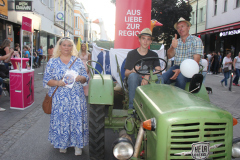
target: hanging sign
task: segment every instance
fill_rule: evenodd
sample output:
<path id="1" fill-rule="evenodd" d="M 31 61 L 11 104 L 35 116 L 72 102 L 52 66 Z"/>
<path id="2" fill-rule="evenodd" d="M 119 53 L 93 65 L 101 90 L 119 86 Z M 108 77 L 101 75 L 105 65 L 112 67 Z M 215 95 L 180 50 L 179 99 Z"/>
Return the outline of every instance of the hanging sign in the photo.
<path id="1" fill-rule="evenodd" d="M 29 31 L 27 32 L 32 32 L 32 19 L 28 18 L 23 16 L 22 19 L 22 30 Z"/>
<path id="2" fill-rule="evenodd" d="M 64 12 L 62 11 L 57 11 L 55 17 L 55 21 L 64 21 Z"/>
<path id="3" fill-rule="evenodd" d="M 32 2 L 30 1 L 15 1 L 15 11 L 32 11 Z"/>

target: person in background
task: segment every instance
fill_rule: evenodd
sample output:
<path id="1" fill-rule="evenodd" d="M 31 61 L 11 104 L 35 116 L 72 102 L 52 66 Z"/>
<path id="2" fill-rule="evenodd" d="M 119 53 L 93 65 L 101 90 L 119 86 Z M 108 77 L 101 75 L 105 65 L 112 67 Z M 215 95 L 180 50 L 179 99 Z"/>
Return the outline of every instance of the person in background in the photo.
<path id="1" fill-rule="evenodd" d="M 15 43 L 15 46 L 14 51 L 16 51 L 13 58 L 20 58 L 21 56 L 21 52 L 20 47 L 18 43 Z"/>
<path id="2" fill-rule="evenodd" d="M 220 52 L 218 52 L 218 62 L 219 60 L 218 69 L 218 73 L 222 73 L 222 68 L 221 70 L 222 66 L 222 56 Z"/>
<path id="3" fill-rule="evenodd" d="M 218 74 L 218 70 L 219 62 L 218 54 L 214 51 L 213 52 L 212 65 L 211 63 L 213 70 L 213 74 Z"/>
<path id="4" fill-rule="evenodd" d="M 88 144 L 89 140 L 89 135 L 87 113 L 87 104 L 82 85 L 89 80 L 84 65 L 82 61 L 78 56 L 78 52 L 74 43 L 69 37 L 64 37 L 58 41 L 53 53 L 53 57 L 48 62 L 45 71 L 43 79 L 43 87 L 50 88 L 47 95 L 52 96 L 55 89 L 58 85 L 58 88 L 52 98 L 52 109 L 50 119 L 50 123 L 48 140 L 54 145 L 54 148 L 59 148 L 60 153 L 66 153 L 68 147 L 75 147 L 75 155 L 82 155 L 82 148 Z M 79 75 L 75 79 L 72 88 L 67 87 L 65 83 L 62 79 L 68 69 L 74 71 Z M 76 58 L 77 58 L 74 64 L 69 68 Z"/>
<path id="5" fill-rule="evenodd" d="M 233 81 L 233 85 L 236 86 L 240 86 L 238 83 L 240 74 L 240 51 L 238 55 L 238 57 L 237 55 L 234 59 L 233 66 L 234 66 L 234 70 L 236 73 L 236 75 Z"/>
<path id="6" fill-rule="evenodd" d="M 11 48 L 10 47 L 11 41 L 9 39 L 5 39 L 1 45 L 0 54 L 0 56 L 10 55 L 8 54 L 12 55 L 10 56 L 8 56 L 8 58 L 1 62 L 4 63 L 6 69 L 7 68 L 9 71 L 9 63 L 7 63 L 11 61 L 10 60 L 11 57 L 14 52 L 15 51 Z"/>
<path id="7" fill-rule="evenodd" d="M 41 62 L 43 58 L 43 46 L 40 46 L 40 47 L 37 51 L 39 57 L 38 66 L 41 66 Z"/>
<path id="8" fill-rule="evenodd" d="M 181 38 L 177 39 L 177 34 L 175 34 L 175 36 L 172 41 L 172 43 L 170 47 L 167 52 L 167 54 L 168 58 L 172 58 L 175 55 L 174 66 L 172 67 L 162 75 L 165 84 L 170 84 L 176 81 L 175 86 L 180 88 L 184 90 L 185 88 L 186 83 L 190 81 L 192 79 L 190 78 L 184 77 L 180 71 L 180 64 L 186 59 L 192 59 L 196 61 L 199 65 L 200 59 L 201 61 L 201 56 L 203 56 L 203 47 L 202 40 L 199 38 L 190 34 L 189 35 L 190 26 L 191 28 L 191 23 L 183 18 L 181 17 L 174 25 L 174 27 L 177 31 L 179 33 L 180 37 Z"/>
<path id="9" fill-rule="evenodd" d="M 3 80 L 0 76 L 0 99 L 1 97 L 3 88 L 2 90 L 2 88 Z M 3 111 L 7 110 L 5 109 L 0 107 L 0 112 Z"/>
<path id="10" fill-rule="evenodd" d="M 208 62 L 208 55 L 207 57 L 206 53 L 204 53 L 203 58 L 204 60 L 205 58 Z"/>
<path id="11" fill-rule="evenodd" d="M 10 58 L 14 52 L 14 50 L 12 49 L 10 49 L 9 53 L 4 55 L 2 55 L 2 52 L 5 50 L 0 50 L 0 97 L 2 93 L 2 91 L 3 79 L 5 78 L 9 78 L 9 69 L 5 67 L 4 61 L 10 59 Z M 10 93 L 9 86 L 8 84 L 4 84 L 6 85 L 4 86 L 9 93 Z M 6 109 L 0 107 L 0 111 L 5 111 Z"/>
<path id="12" fill-rule="evenodd" d="M 211 63 L 212 57 L 212 53 L 210 53 L 207 55 L 208 59 L 208 73 L 206 74 L 212 74 L 211 71 Z"/>
<path id="13" fill-rule="evenodd" d="M 48 61 L 51 57 L 52 59 L 53 53 L 54 48 L 53 45 L 50 45 L 49 49 L 48 50 Z"/>
<path id="14" fill-rule="evenodd" d="M 90 74 L 87 66 L 86 63 L 88 60 L 91 60 L 91 55 L 86 49 L 86 44 L 84 43 L 81 44 L 81 49 L 79 53 L 79 57 L 82 61 L 84 65 L 89 77 L 90 77 Z M 88 88 L 89 86 L 88 85 L 83 87 L 85 96 L 88 96 Z M 90 61 L 88 65 L 91 65 Z"/>
<path id="15" fill-rule="evenodd" d="M 223 87 L 227 88 L 227 81 L 230 75 L 231 69 L 232 69 L 232 65 L 231 52 L 228 51 L 226 57 L 224 57 L 223 62 L 223 68 L 228 68 L 228 71 L 226 72 L 224 72 L 224 77 L 220 82 Z M 223 83 L 225 80 L 225 85 L 223 85 Z"/>
<path id="16" fill-rule="evenodd" d="M 30 60 L 30 55 L 29 48 L 26 44 L 23 48 L 24 52 L 24 58 L 29 58 Z"/>
<path id="17" fill-rule="evenodd" d="M 203 67 L 202 73 L 203 77 L 203 82 L 202 82 L 204 85 L 206 77 L 208 68 L 208 62 L 206 58 L 207 58 L 207 56 L 203 56 L 205 57 L 201 60 L 201 63 Z"/>

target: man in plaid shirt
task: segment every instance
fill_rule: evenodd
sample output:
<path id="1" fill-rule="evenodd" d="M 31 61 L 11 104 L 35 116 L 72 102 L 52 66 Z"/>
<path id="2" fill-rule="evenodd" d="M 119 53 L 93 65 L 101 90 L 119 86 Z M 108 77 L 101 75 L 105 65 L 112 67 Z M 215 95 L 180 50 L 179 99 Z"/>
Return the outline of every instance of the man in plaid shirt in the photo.
<path id="1" fill-rule="evenodd" d="M 185 89 L 186 82 L 190 82 L 191 78 L 187 78 L 182 75 L 180 71 L 180 64 L 186 59 L 194 59 L 199 65 L 200 59 L 201 61 L 201 56 L 203 56 L 203 47 L 201 39 L 195 36 L 189 34 L 190 26 L 191 28 L 191 23 L 183 18 L 181 17 L 178 21 L 178 22 L 174 24 L 174 28 L 176 29 L 180 36 L 179 40 L 178 38 L 177 40 L 177 34 L 175 34 L 175 38 L 172 41 L 171 47 L 168 49 L 167 53 L 168 59 L 169 59 L 175 56 L 174 62 L 174 66 L 173 66 L 166 72 L 162 75 L 165 84 L 169 84 L 175 82 L 175 86 L 181 88 L 181 89 Z"/>

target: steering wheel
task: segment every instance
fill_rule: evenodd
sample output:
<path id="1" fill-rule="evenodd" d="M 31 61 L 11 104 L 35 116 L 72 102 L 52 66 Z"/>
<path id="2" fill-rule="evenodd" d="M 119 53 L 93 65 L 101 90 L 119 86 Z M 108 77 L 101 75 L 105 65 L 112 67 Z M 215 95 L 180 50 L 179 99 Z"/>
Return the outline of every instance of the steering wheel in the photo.
<path id="1" fill-rule="evenodd" d="M 161 70 L 158 70 L 152 74 L 154 75 L 160 73 L 166 69 L 167 65 L 166 59 L 165 61 L 164 59 L 157 57 L 146 57 L 148 58 L 143 58 L 137 61 L 134 66 L 134 70 L 137 71 L 135 72 L 141 75 L 150 75 L 150 70 L 156 69 L 152 67 L 155 65 L 153 65 L 156 60 L 159 60 L 157 61 L 161 60 L 165 63 L 165 67 L 162 69 L 161 67 Z M 149 65 L 148 68 L 148 72 L 146 73 L 142 73 L 137 70 L 136 69 L 135 67 L 139 64 L 143 63 L 145 61 L 152 61 L 152 65 Z"/>

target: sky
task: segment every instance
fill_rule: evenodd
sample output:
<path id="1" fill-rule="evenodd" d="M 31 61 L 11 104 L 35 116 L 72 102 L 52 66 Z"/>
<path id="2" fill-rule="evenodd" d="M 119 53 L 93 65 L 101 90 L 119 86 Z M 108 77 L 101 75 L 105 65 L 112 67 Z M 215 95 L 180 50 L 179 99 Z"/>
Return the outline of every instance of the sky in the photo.
<path id="1" fill-rule="evenodd" d="M 98 18 L 102 18 L 104 22 L 105 29 L 109 38 L 112 40 L 114 40 L 115 34 L 115 21 L 116 9 L 115 4 L 111 3 L 111 0 L 77 0 L 82 3 L 85 8 L 87 14 L 88 12 L 89 14 L 89 19 L 93 21 L 97 19 Z M 92 23 L 92 30 L 96 30 L 98 34 L 100 33 L 100 29 L 98 24 Z"/>

